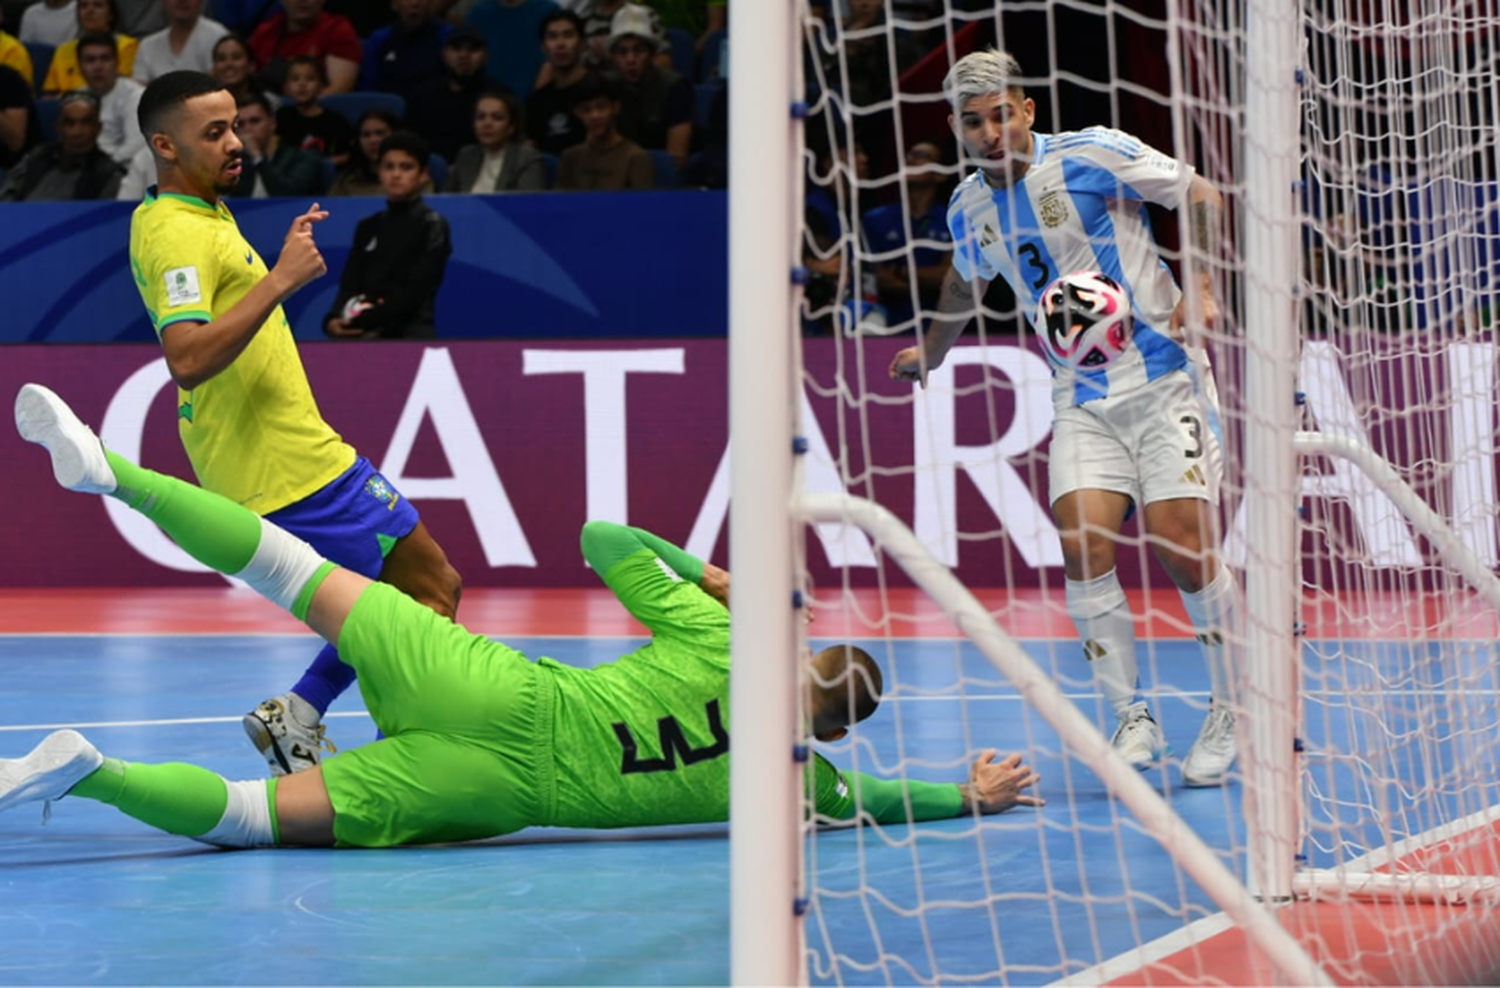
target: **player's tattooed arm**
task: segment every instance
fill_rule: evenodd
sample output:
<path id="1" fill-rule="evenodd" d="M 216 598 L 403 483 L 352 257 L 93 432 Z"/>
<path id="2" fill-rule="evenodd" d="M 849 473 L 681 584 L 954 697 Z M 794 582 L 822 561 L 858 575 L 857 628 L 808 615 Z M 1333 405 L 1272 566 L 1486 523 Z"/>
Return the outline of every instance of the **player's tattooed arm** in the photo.
<path id="1" fill-rule="evenodd" d="M 1199 254 L 1200 262 L 1206 264 L 1217 260 L 1222 217 L 1222 196 L 1212 184 L 1201 176 L 1194 175 L 1189 192 L 1189 220 L 1191 231 L 1191 243 Z"/>
<path id="2" fill-rule="evenodd" d="M 918 345 L 904 348 L 894 356 L 888 372 L 893 379 L 917 381 L 925 386 L 927 372 L 941 365 L 946 356 L 974 315 L 976 289 L 981 299 L 987 284 L 986 280 L 977 278 L 971 283 L 960 276 L 951 266 L 946 275 L 938 297 L 938 310 Z"/>

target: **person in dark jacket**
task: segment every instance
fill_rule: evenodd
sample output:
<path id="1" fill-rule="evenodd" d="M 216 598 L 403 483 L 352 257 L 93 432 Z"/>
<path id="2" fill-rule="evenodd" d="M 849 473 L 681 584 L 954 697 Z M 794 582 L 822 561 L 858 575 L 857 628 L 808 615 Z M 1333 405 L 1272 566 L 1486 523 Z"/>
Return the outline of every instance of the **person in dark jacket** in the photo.
<path id="1" fill-rule="evenodd" d="M 546 188 L 546 166 L 540 152 L 525 145 L 522 140 L 523 105 L 515 95 L 507 91 L 491 90 L 481 95 L 475 105 L 474 128 L 475 142 L 462 149 L 452 167 L 444 191 L 451 193 L 479 193 L 521 191 L 539 191 Z"/>
<path id="2" fill-rule="evenodd" d="M 422 137 L 409 131 L 396 131 L 381 144 L 378 161 L 381 184 L 387 198 L 387 209 L 359 221 L 333 306 L 324 321 L 325 332 L 333 338 L 430 338 L 435 336 L 435 302 L 452 248 L 448 222 L 422 200 L 421 189 L 428 180 L 429 145 Z"/>
<path id="3" fill-rule="evenodd" d="M 124 172 L 98 145 L 101 127 L 99 99 L 85 91 L 74 91 L 63 96 L 56 126 L 58 141 L 33 148 L 6 175 L 0 190 L 0 201 L 25 201 L 114 199 Z"/>

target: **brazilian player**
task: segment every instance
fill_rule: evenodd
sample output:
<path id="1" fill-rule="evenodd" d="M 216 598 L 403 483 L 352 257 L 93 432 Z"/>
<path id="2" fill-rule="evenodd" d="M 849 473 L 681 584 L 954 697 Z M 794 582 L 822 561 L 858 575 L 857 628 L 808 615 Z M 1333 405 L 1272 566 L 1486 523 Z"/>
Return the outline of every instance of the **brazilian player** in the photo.
<path id="1" fill-rule="evenodd" d="M 133 275 L 179 390 L 179 433 L 200 484 L 291 531 L 346 568 L 390 583 L 449 619 L 457 608 L 461 581 L 409 502 L 322 419 L 303 369 L 281 302 L 327 270 L 313 236 L 313 226 L 329 215 L 316 204 L 294 220 L 275 267 L 269 270 L 241 234 L 222 197 L 238 183 L 246 150 L 236 134 L 236 100 L 219 81 L 201 72 L 172 72 L 153 81 L 140 99 L 138 121 L 154 154 L 158 180 L 132 215 L 130 253 Z M 243 719 L 245 730 L 277 775 L 317 765 L 324 739 L 321 716 L 355 676 L 328 646 L 289 693 L 266 701 Z"/>
<path id="2" fill-rule="evenodd" d="M 527 657 L 441 617 L 394 588 L 336 566 L 264 517 L 188 483 L 141 468 L 106 449 L 59 397 L 39 385 L 25 385 L 16 399 L 20 435 L 49 449 L 57 482 L 69 489 L 113 496 L 147 516 L 203 564 L 237 576 L 339 647 L 340 659 L 358 670 L 361 692 L 384 738 L 287 777 L 236 783 L 193 765 L 128 763 L 106 758 L 76 731 L 56 731 L 24 758 L 0 761 L 0 808 L 70 795 L 102 801 L 157 828 L 220 846 L 385 846 L 480 839 L 544 825 L 597 828 L 723 821 L 729 816 L 728 575 L 648 533 L 610 523 L 590 522 L 580 539 L 588 560 L 631 613 L 652 630 L 651 643 L 611 664 L 587 670 Z M 974 762 L 965 784 L 884 781 L 838 770 L 818 757 L 809 784 L 820 820 L 849 820 L 860 810 L 880 822 L 902 822 L 1043 805 L 1027 791 L 1039 778 L 1016 754 L 998 762 L 988 749 Z M 871 656 L 851 646 L 838 646 L 815 656 L 816 684 L 809 689 L 810 730 L 822 739 L 835 739 L 879 704 L 880 672 Z"/>

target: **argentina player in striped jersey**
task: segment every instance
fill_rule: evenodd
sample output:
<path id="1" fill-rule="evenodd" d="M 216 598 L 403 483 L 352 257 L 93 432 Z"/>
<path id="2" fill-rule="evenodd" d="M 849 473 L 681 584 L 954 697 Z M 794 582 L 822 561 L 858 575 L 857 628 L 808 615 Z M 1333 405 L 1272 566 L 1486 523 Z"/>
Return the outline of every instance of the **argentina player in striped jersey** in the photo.
<path id="1" fill-rule="evenodd" d="M 1190 167 L 1117 130 L 1101 127 L 1051 135 L 1032 131 L 1036 106 L 1017 83 L 1022 69 L 1008 53 L 992 50 L 970 54 L 957 62 L 945 80 L 951 125 L 976 168 L 952 195 L 948 215 L 955 251 L 933 321 L 919 345 L 899 350 L 889 367 L 892 378 L 922 382 L 956 343 L 992 279 L 1005 278 L 1033 327 L 1044 287 L 1061 275 L 1084 270 L 1102 270 L 1131 296 L 1135 330 L 1131 344 L 1114 360 L 1098 368 L 1053 365 L 1055 417 L 1050 455 L 1049 498 L 1065 556 L 1067 604 L 1102 692 L 1118 720 L 1112 743 L 1125 759 L 1142 770 L 1158 762 L 1166 751 L 1164 736 L 1140 692 L 1132 614 L 1114 568 L 1120 530 L 1137 504 L 1159 559 L 1178 588 L 1209 668 L 1213 694 L 1209 713 L 1182 767 L 1188 785 L 1220 785 L 1236 757 L 1232 688 L 1239 665 L 1239 589 L 1217 552 L 1214 523 L 1221 466 L 1217 401 L 1207 355 L 1184 334 L 1188 302 L 1159 253 L 1144 210 L 1148 201 L 1175 210 L 1187 206 L 1193 245 L 1206 257 L 1215 257 L 1222 204 L 1218 191 Z M 1207 272 L 1194 287 L 1197 312 L 1208 327 L 1219 315 Z"/>

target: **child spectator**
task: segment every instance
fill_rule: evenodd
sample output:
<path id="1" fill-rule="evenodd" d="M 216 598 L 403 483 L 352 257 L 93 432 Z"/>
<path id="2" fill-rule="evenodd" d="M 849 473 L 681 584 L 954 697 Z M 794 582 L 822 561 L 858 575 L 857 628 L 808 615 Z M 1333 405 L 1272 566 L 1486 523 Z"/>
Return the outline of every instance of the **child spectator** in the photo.
<path id="1" fill-rule="evenodd" d="M 650 155 L 633 142 L 620 134 L 617 125 L 620 104 L 610 81 L 599 76 L 591 76 L 575 88 L 575 110 L 586 130 L 586 141 L 565 151 L 560 160 L 556 185 L 558 190 L 607 190 L 650 189 L 654 187 L 654 163 Z"/>
<path id="2" fill-rule="evenodd" d="M 78 29 L 76 10 L 76 0 L 42 0 L 33 3 L 23 11 L 18 32 L 19 41 L 28 44 L 38 44 L 56 48 L 77 37 Z"/>
<path id="3" fill-rule="evenodd" d="M 135 80 L 143 85 L 168 72 L 182 70 L 210 72 L 213 64 L 213 53 L 216 42 L 228 34 L 228 29 L 216 21 L 202 16 L 204 0 L 163 0 L 168 26 L 141 39 L 132 75 Z"/>
<path id="4" fill-rule="evenodd" d="M 276 118 L 265 94 L 254 93 L 239 102 L 237 132 L 243 144 L 243 163 L 241 177 L 233 195 L 244 198 L 261 198 L 277 196 L 308 196 L 320 194 L 324 183 L 322 162 L 316 154 L 280 142 L 276 129 Z"/>
<path id="5" fill-rule="evenodd" d="M 288 102 L 276 112 L 278 137 L 285 145 L 299 148 L 330 159 L 339 167 L 347 163 L 355 136 L 354 129 L 342 114 L 328 110 L 318 101 L 326 85 L 322 60 L 311 56 L 298 56 L 289 63 L 284 92 Z"/>
<path id="6" fill-rule="evenodd" d="M 4 5 L 0 2 L 0 67 L 8 67 L 17 72 L 31 90 L 34 80 L 34 68 L 29 51 L 19 39 L 3 30 L 4 24 Z"/>
<path id="7" fill-rule="evenodd" d="M 0 186 L 0 201 L 49 201 L 113 199 L 124 171 L 97 146 L 100 132 L 99 100 L 87 91 L 75 91 L 63 95 L 56 126 L 57 142 L 34 148 L 13 168 L 6 173 L 4 184 Z"/>
<path id="8" fill-rule="evenodd" d="M 548 62 L 541 75 L 549 80 L 537 87 L 526 99 L 527 136 L 536 148 L 546 154 L 558 155 L 584 139 L 583 125 L 573 111 L 573 87 L 584 79 L 588 71 L 584 63 L 583 21 L 576 12 L 560 10 L 546 16 L 541 25 L 541 48 Z"/>
<path id="9" fill-rule="evenodd" d="M 232 33 L 223 37 L 213 46 L 211 75 L 224 85 L 238 103 L 252 95 L 265 95 L 273 107 L 280 106 L 280 97 L 274 94 L 265 93 L 258 80 L 258 63 L 246 40 L 240 35 Z"/>
<path id="10" fill-rule="evenodd" d="M 444 76 L 419 87 L 408 102 L 407 115 L 413 128 L 429 142 L 432 151 L 452 162 L 460 149 L 472 141 L 473 109 L 479 95 L 487 86 L 484 73 L 487 51 L 483 34 L 467 24 L 453 27 L 443 48 Z"/>
<path id="11" fill-rule="evenodd" d="M 481 0 L 467 13 L 466 22 L 484 34 L 489 55 L 486 72 L 492 82 L 511 90 L 524 99 L 534 87 L 544 59 L 534 40 L 539 36 L 542 20 L 558 8 L 554 0 Z"/>
<path id="12" fill-rule="evenodd" d="M 679 168 L 684 164 L 691 146 L 693 121 L 696 111 L 696 97 L 691 82 L 654 63 L 658 43 L 652 37 L 652 14 L 648 9 L 631 4 L 624 7 L 614 17 L 610 39 L 610 49 L 621 108 L 618 124 L 621 133 L 644 148 L 671 152 Z"/>
<path id="13" fill-rule="evenodd" d="M 114 35 L 104 33 L 90 33 L 78 39 L 78 53 L 87 88 L 100 102 L 101 133 L 98 141 L 99 147 L 122 167 L 127 167 L 135 154 L 145 143 L 136 112 L 145 88 L 133 80 L 120 76 Z"/>
<path id="14" fill-rule="evenodd" d="M 136 38 L 115 32 L 117 16 L 114 0 L 76 0 L 76 16 L 77 32 L 73 40 L 67 41 L 56 48 L 42 88 L 44 93 L 53 95 L 81 88 L 85 85 L 78 59 L 77 38 L 90 33 L 108 33 L 115 34 L 120 74 L 127 76 L 131 74 L 138 45 Z"/>
<path id="15" fill-rule="evenodd" d="M 520 100 L 511 92 L 487 91 L 477 100 L 473 126 L 476 143 L 463 147 L 451 168 L 445 192 L 456 193 L 478 193 L 543 190 L 546 186 L 546 167 L 540 152 L 523 144 L 520 138 L 524 114 Z"/>
<path id="16" fill-rule="evenodd" d="M 323 59 L 328 93 L 340 93 L 352 91 L 357 81 L 363 53 L 359 38 L 352 23 L 345 17 L 325 12 L 323 0 L 283 0 L 281 9 L 262 22 L 251 35 L 249 43 L 261 68 L 261 82 L 269 89 L 280 92 L 284 87 L 286 72 L 291 59 L 305 55 Z"/>
<path id="17" fill-rule="evenodd" d="M 392 0 L 391 7 L 395 15 L 395 22 L 377 30 L 365 41 L 359 88 L 394 93 L 408 99 L 423 84 L 442 77 L 443 71 L 442 48 L 451 26 L 432 15 L 428 0 Z"/>
<path id="18" fill-rule="evenodd" d="M 333 307 L 323 321 L 326 334 L 334 338 L 434 338 L 436 298 L 452 248 L 448 222 L 422 200 L 421 190 L 428 177 L 429 148 L 426 141 L 410 131 L 396 131 L 379 148 L 379 173 L 388 208 L 359 221 Z"/>

